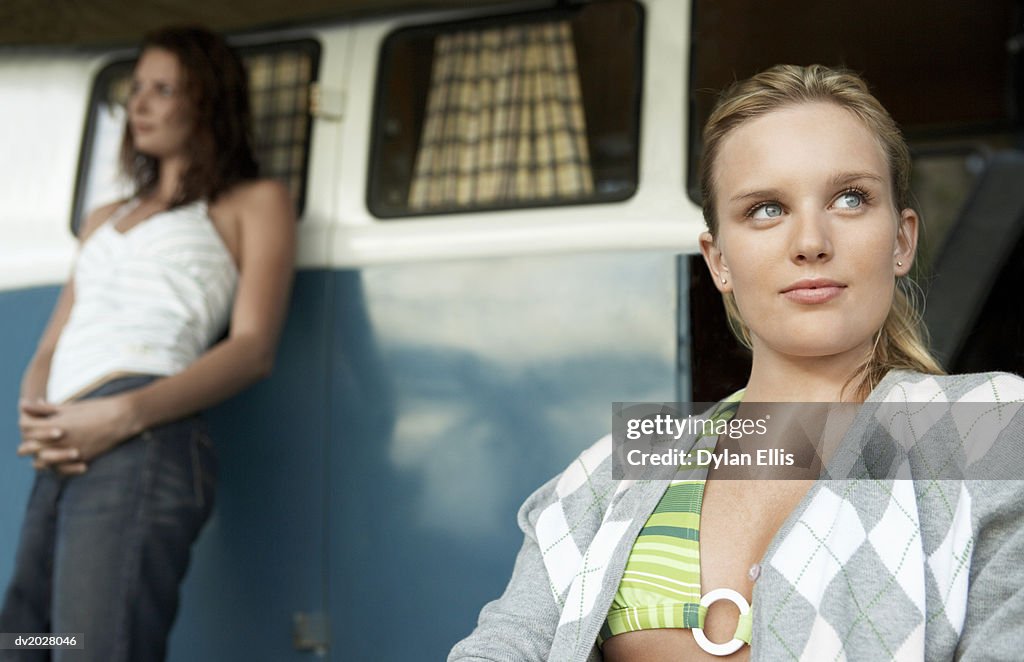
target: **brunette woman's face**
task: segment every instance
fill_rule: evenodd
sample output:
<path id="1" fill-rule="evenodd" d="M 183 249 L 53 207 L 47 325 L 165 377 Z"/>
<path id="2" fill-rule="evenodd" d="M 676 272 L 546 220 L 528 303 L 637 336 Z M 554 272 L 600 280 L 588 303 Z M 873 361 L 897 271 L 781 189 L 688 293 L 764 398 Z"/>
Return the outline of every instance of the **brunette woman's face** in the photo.
<path id="1" fill-rule="evenodd" d="M 159 48 L 148 48 L 142 54 L 134 70 L 130 97 L 127 108 L 129 128 L 137 151 L 156 158 L 167 158 L 184 154 L 192 132 L 193 114 L 184 87 L 184 77 L 181 65 L 176 55 L 167 50 Z"/>
<path id="2" fill-rule="evenodd" d="M 717 241 L 706 233 L 701 237 L 702 249 L 719 291 L 733 293 L 742 318 L 750 331 L 754 352 L 768 351 L 791 356 L 820 357 L 867 351 L 890 310 L 897 275 L 905 275 L 910 268 L 917 239 L 917 215 L 911 210 L 895 211 L 889 169 L 882 147 L 868 127 L 852 113 L 834 104 L 817 102 L 789 106 L 742 123 L 725 137 L 713 168 L 718 229 Z"/>

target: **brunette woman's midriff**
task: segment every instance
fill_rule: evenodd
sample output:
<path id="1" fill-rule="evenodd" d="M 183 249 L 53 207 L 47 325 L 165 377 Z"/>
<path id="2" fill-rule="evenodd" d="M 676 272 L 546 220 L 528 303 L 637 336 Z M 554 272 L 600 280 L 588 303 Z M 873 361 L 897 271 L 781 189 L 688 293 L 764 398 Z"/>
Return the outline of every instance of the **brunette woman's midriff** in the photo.
<path id="1" fill-rule="evenodd" d="M 80 399 L 81 397 L 94 392 L 98 390 L 102 387 L 110 383 L 127 378 L 152 376 L 145 373 L 140 373 L 125 371 L 118 371 L 102 376 L 79 390 L 67 399 L 67 401 L 72 401 Z"/>

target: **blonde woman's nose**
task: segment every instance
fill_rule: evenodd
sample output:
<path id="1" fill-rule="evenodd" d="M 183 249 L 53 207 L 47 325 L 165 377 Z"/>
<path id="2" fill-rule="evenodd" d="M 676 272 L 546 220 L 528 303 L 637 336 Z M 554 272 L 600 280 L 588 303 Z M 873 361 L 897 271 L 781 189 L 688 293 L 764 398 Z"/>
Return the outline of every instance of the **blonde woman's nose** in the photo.
<path id="1" fill-rule="evenodd" d="M 833 253 L 829 222 L 827 215 L 819 211 L 807 211 L 792 214 L 791 221 L 792 234 L 791 239 L 791 259 L 798 263 L 825 261 L 831 258 Z"/>

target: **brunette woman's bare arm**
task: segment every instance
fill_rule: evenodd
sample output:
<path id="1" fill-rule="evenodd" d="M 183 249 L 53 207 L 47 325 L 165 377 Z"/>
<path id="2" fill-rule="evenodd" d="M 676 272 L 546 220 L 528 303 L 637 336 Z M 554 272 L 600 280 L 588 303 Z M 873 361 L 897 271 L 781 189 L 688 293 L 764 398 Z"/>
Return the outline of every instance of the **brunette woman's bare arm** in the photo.
<path id="1" fill-rule="evenodd" d="M 30 414 L 34 407 L 45 406 L 47 385 L 50 369 L 50 363 L 58 340 L 69 316 L 74 300 L 74 287 L 73 278 L 69 278 L 68 282 L 63 287 L 33 355 L 23 374 L 20 390 L 19 407 L 19 425 L 21 430 L 22 446 L 26 442 L 44 440 L 53 440 L 60 437 L 60 431 L 45 422 L 45 416 L 41 418 Z M 78 240 L 83 243 L 102 223 L 106 221 L 124 201 L 119 201 L 98 208 L 89 214 L 83 222 Z"/>
<path id="2" fill-rule="evenodd" d="M 57 341 L 69 315 L 74 299 L 73 282 L 69 280 L 62 289 L 48 322 L 32 357 L 23 374 L 20 391 L 20 403 L 45 402 L 51 360 Z"/>
<path id="3" fill-rule="evenodd" d="M 178 419 L 217 404 L 270 373 L 280 332 L 285 318 L 293 278 L 296 227 L 291 200 L 285 188 L 276 182 L 260 181 L 230 193 L 230 204 L 225 211 L 234 218 L 232 225 L 237 231 L 235 244 L 239 268 L 239 280 L 231 315 L 228 336 L 210 349 L 179 374 L 157 380 L 142 388 L 118 395 L 59 405 L 43 405 L 28 408 L 46 426 L 60 430 L 61 438 L 51 443 L 23 444 L 20 452 L 37 455 L 37 466 L 58 464 L 63 472 L 81 471 L 88 461 L 147 428 Z"/>
<path id="4" fill-rule="evenodd" d="M 45 400 L 50 363 L 54 349 L 69 315 L 74 299 L 73 279 L 69 278 L 59 296 L 32 358 L 23 374 L 20 392 L 20 400 L 36 402 Z M 79 238 L 82 243 L 124 202 L 119 201 L 98 208 L 89 214 L 83 222 Z"/>

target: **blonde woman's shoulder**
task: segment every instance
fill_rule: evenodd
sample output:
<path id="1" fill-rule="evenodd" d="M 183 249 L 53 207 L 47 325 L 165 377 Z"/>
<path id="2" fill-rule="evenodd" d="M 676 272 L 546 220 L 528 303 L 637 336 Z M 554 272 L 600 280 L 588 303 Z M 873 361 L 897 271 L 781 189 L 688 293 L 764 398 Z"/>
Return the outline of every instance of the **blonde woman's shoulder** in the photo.
<path id="1" fill-rule="evenodd" d="M 1001 403 L 1024 402 L 1024 377 L 1008 372 L 985 372 L 947 376 L 951 381 L 959 385 L 962 394 L 957 401 L 970 402 L 992 402 Z"/>
<path id="2" fill-rule="evenodd" d="M 884 400 L 890 401 L 897 400 L 911 402 L 995 402 L 999 403 L 1024 402 L 1024 378 L 1012 373 L 1004 372 L 992 372 L 939 375 L 931 375 L 920 373 L 903 371 L 896 374 L 891 387 L 885 395 Z"/>

